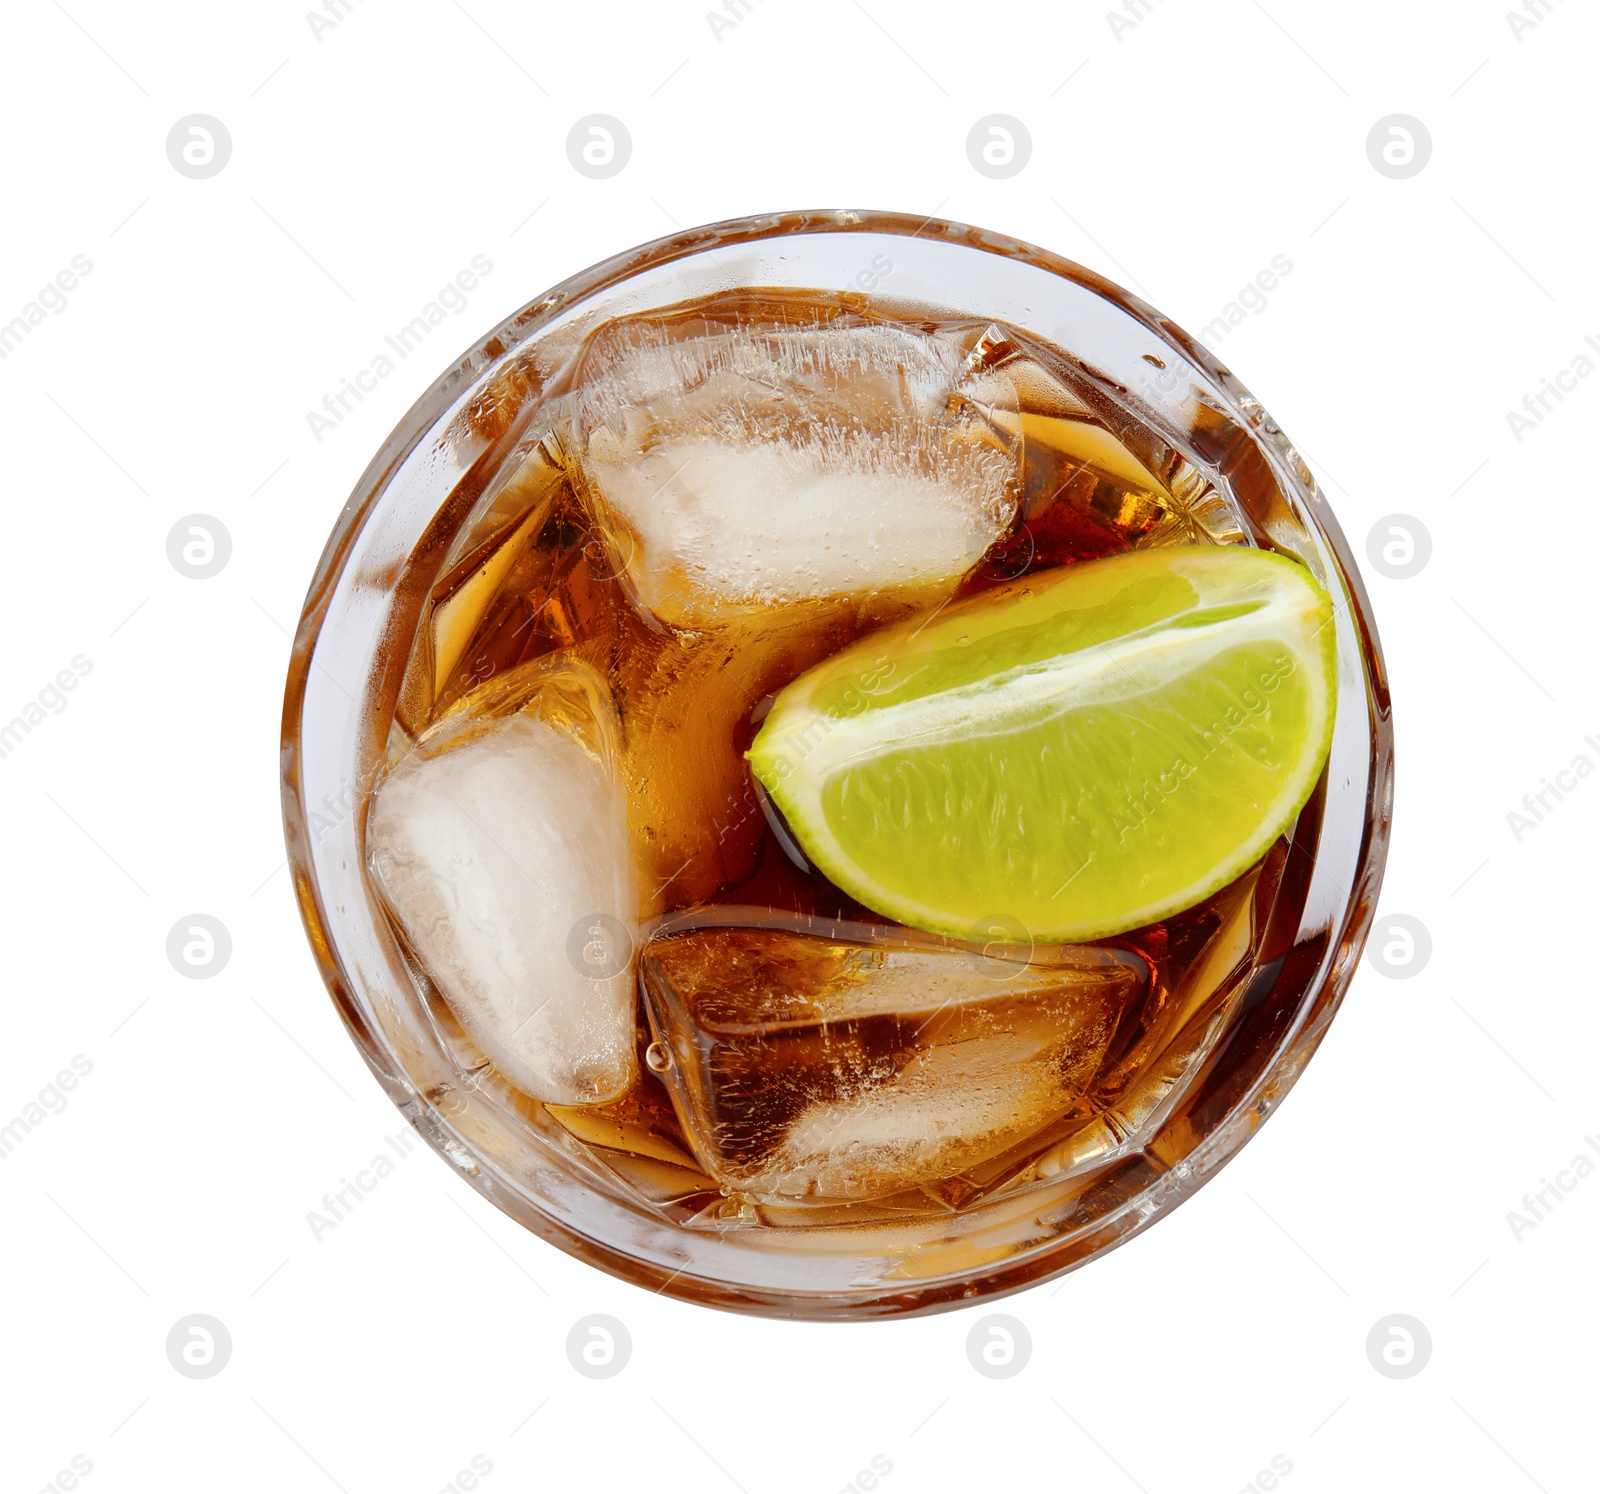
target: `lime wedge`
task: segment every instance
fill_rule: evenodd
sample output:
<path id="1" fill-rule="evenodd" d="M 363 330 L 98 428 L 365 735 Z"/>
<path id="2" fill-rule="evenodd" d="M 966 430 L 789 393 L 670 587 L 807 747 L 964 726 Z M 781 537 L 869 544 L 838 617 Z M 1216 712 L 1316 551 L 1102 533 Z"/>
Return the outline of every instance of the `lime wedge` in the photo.
<path id="1" fill-rule="evenodd" d="M 916 928 L 978 942 L 1074 942 L 1140 927 L 1198 903 L 1249 868 L 1289 826 L 1315 786 L 1331 744 L 1336 688 L 1333 603 L 1304 565 L 1274 553 L 1235 546 L 1144 550 L 1045 572 L 870 634 L 798 677 L 778 695 L 747 756 L 817 869 L 866 907 Z"/>

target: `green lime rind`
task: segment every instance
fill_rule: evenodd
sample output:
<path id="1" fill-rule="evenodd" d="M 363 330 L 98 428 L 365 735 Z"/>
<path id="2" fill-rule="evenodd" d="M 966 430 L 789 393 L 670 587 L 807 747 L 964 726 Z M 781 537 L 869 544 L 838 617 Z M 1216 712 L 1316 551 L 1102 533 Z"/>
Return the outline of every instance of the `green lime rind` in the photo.
<path id="1" fill-rule="evenodd" d="M 1158 921 L 1204 900 L 1248 869 L 1292 823 L 1316 784 L 1331 746 L 1337 691 L 1334 604 L 1307 568 L 1285 556 L 1241 546 L 1184 546 L 1136 552 L 1041 573 L 868 635 L 800 676 L 779 694 L 746 756 L 815 866 L 850 896 L 884 916 L 937 934 L 994 943 L 997 918 L 1021 926 L 1033 943 L 1066 943 L 1101 938 Z"/>

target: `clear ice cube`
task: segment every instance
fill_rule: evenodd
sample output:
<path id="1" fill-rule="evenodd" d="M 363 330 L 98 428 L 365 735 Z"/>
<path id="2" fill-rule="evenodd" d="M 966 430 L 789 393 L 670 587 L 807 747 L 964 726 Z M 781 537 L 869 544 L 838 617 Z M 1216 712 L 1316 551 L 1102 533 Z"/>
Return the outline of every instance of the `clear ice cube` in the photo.
<path id="1" fill-rule="evenodd" d="M 618 788 L 615 716 L 605 684 L 591 667 L 558 655 L 515 670 L 457 704 L 392 769 L 375 790 L 366 834 L 376 884 L 423 966 L 469 1037 L 511 1083 L 542 1102 L 594 1104 L 623 1094 L 636 1077 L 632 952 L 637 907 L 622 791 Z"/>
<path id="2" fill-rule="evenodd" d="M 1116 403 L 1107 392 L 1021 335 L 991 324 L 972 340 L 965 361 L 974 378 L 993 370 L 1011 381 L 1012 403 L 981 407 L 992 424 L 1023 443 L 1025 476 L 1020 525 L 986 558 L 982 580 L 1008 580 L 1025 570 L 1165 544 L 1238 543 L 1245 537 L 1231 503 L 1182 455 Z"/>
<path id="3" fill-rule="evenodd" d="M 619 560 L 641 605 L 654 617 L 682 628 L 708 626 L 735 613 L 800 602 L 878 594 L 904 595 L 925 606 L 948 595 L 1014 521 L 1019 494 L 1019 441 L 980 411 L 1010 407 L 1010 381 L 989 370 L 968 371 L 959 349 L 936 337 L 882 323 L 748 329 L 687 336 L 668 324 L 646 320 L 611 324 L 597 332 L 586 352 L 574 418 L 575 456 L 589 499 L 614 538 Z"/>
<path id="4" fill-rule="evenodd" d="M 518 560 L 547 519 L 564 475 L 550 458 L 543 442 L 516 453 L 491 486 L 476 522 L 456 544 L 462 551 L 435 587 L 428 625 L 434 661 L 434 695 L 442 696 L 469 643 Z"/>
<path id="5" fill-rule="evenodd" d="M 680 1118 L 703 1166 L 727 1187 L 759 1197 L 868 1199 L 952 1177 L 1052 1125 L 1081 1101 L 1097 1075 L 1123 1014 L 1145 991 L 1146 966 L 1131 954 L 1084 946 L 1036 952 L 1034 960 L 998 958 L 893 928 L 797 919 L 720 909 L 664 924 L 642 955 L 641 972 L 652 1028 L 670 1058 L 667 1077 Z"/>

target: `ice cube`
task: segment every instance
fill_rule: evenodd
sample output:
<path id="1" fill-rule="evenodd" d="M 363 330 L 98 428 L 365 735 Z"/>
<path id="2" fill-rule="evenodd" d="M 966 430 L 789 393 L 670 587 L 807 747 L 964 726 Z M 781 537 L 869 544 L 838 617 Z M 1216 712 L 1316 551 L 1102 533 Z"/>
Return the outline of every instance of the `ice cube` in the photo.
<path id="1" fill-rule="evenodd" d="M 1022 440 L 1025 478 L 1020 525 L 986 558 L 980 578 L 989 582 L 1013 578 L 1027 568 L 1058 565 L 1139 548 L 1176 544 L 1239 543 L 1244 536 L 1232 504 L 1180 453 L 1083 375 L 1023 336 L 992 325 L 970 340 L 965 364 L 975 379 L 991 369 L 1005 375 L 1012 387 L 1010 401 L 990 406 L 979 396 L 977 403 L 994 426 Z"/>
<path id="2" fill-rule="evenodd" d="M 450 565 L 434 588 L 429 624 L 435 667 L 435 697 L 443 695 L 451 675 L 517 561 L 547 519 L 560 486 L 562 473 L 550 460 L 545 443 L 535 443 L 528 452 L 517 452 L 510 471 L 501 473 L 486 496 L 493 498 L 469 534 L 483 537 L 457 543 L 464 553 Z"/>
<path id="3" fill-rule="evenodd" d="M 652 1028 L 670 1056 L 667 1078 L 681 1119 L 703 1165 L 726 1186 L 760 1197 L 876 1198 L 952 1176 L 1047 1128 L 1078 1102 L 1093 1081 L 1124 1013 L 1145 990 L 1146 966 L 1133 955 L 1086 946 L 1038 952 L 1032 962 L 983 958 L 962 947 L 897 929 L 720 909 L 663 926 L 642 955 L 641 971 Z"/>
<path id="4" fill-rule="evenodd" d="M 523 443 L 505 461 L 451 541 L 415 639 L 397 701 L 396 718 L 405 733 L 415 738 L 435 715 L 476 684 L 476 665 L 467 663 L 468 647 L 566 488 L 565 475 L 549 433 Z"/>
<path id="5" fill-rule="evenodd" d="M 466 1032 L 510 1082 L 538 1100 L 562 1104 L 593 1104 L 623 1094 L 636 1075 L 632 952 L 637 909 L 623 798 L 617 779 L 616 724 L 605 684 L 591 667 L 558 655 L 511 672 L 458 704 L 386 775 L 374 794 L 367 830 L 370 864 L 382 895 L 423 965 Z"/>
<path id="6" fill-rule="evenodd" d="M 593 506 L 615 535 L 619 559 L 642 606 L 657 618 L 683 628 L 709 625 L 735 613 L 797 602 L 875 594 L 905 595 L 923 606 L 946 597 L 1013 522 L 1019 495 L 1019 443 L 978 410 L 1007 407 L 1010 382 L 991 371 L 968 372 L 958 347 L 908 328 L 874 324 L 749 328 L 688 337 L 664 323 L 641 320 L 607 324 L 586 349 L 574 420 L 576 464 Z"/>

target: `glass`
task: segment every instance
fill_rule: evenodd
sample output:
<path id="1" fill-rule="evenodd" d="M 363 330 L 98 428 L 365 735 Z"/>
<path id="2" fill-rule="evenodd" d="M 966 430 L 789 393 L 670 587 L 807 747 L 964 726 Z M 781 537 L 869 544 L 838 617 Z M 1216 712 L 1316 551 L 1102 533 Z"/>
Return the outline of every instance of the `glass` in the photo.
<path id="1" fill-rule="evenodd" d="M 639 1285 L 713 1306 L 787 1317 L 846 1318 L 935 1309 L 1015 1290 L 1082 1264 L 1151 1223 L 1220 1169 L 1282 1098 L 1321 1039 L 1355 967 L 1375 905 L 1387 841 L 1392 768 L 1390 708 L 1379 643 L 1347 547 L 1303 460 L 1257 402 L 1204 349 L 1136 298 L 1083 268 L 1024 243 L 959 224 L 878 213 L 817 212 L 738 220 L 666 238 L 597 265 L 532 302 L 464 355 L 407 415 L 367 469 L 333 531 L 311 586 L 293 651 L 283 722 L 283 803 L 296 898 L 325 981 L 363 1056 L 406 1117 L 495 1205 L 556 1246 Z M 1096 1075 L 1096 1104 L 977 1163 L 932 1162 L 899 1194 L 821 1178 L 823 1191 L 858 1189 L 851 1204 L 718 1187 L 687 1149 L 668 1094 L 690 1109 L 718 1102 L 704 1079 L 735 1050 L 684 994 L 684 972 L 709 969 L 753 937 L 788 939 L 807 960 L 849 960 L 887 936 L 829 915 L 772 922 L 734 898 L 667 920 L 642 958 L 639 1084 L 608 1104 L 538 1104 L 495 1072 L 395 931 L 368 876 L 367 813 L 372 786 L 438 712 L 476 683 L 464 647 L 507 619 L 490 611 L 518 554 L 500 543 L 562 473 L 537 419 L 596 326 L 744 287 L 904 309 L 972 326 L 971 359 L 1004 361 L 1009 330 L 1057 354 L 1057 367 L 1159 481 L 1154 492 L 1106 479 L 1122 458 L 1095 457 L 1087 478 L 1071 463 L 1076 558 L 1094 552 L 1086 534 L 1115 534 L 1107 549 L 1184 537 L 1273 547 L 1300 559 L 1334 596 L 1339 695 L 1332 751 L 1319 786 L 1289 834 L 1241 881 L 1167 923 L 1060 957 L 1074 978 L 1114 991 L 1136 956 L 1161 996 L 1141 1007 L 1136 1044 L 1106 1027 L 1084 1037 L 1070 1060 Z M 999 985 L 939 1018 L 1027 1036 L 1025 1005 Z M 842 1026 L 870 1064 L 883 1014 L 863 1011 Z M 1047 534 L 1020 561 L 1002 545 L 985 559 L 993 580 L 1025 570 Z M 906 938 L 897 956 L 909 969 L 952 954 Z M 616 557 L 578 534 L 584 562 L 604 576 Z M 727 1177 L 767 1177 L 750 1159 L 724 1158 Z"/>

